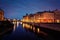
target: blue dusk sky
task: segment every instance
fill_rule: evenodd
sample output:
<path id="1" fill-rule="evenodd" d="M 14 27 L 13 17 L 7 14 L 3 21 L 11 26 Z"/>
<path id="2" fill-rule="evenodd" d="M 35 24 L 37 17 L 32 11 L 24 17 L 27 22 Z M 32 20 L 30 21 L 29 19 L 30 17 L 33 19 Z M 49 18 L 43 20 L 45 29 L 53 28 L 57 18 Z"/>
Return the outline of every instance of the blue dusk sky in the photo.
<path id="1" fill-rule="evenodd" d="M 47 10 L 45 11 L 51 10 L 60 9 L 60 0 L 0 0 L 0 8 L 4 10 L 4 14 L 5 18 L 15 18 L 20 19 L 25 15 L 27 14 L 25 13 L 31 14 L 29 13 L 34 13 L 39 11 L 43 11 Z"/>

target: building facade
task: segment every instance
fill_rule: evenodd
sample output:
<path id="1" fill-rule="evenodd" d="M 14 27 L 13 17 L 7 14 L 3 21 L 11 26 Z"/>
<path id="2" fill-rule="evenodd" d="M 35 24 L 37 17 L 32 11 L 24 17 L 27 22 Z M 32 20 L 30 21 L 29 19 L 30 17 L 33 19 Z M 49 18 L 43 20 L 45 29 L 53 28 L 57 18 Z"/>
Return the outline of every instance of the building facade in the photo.
<path id="1" fill-rule="evenodd" d="M 34 16 L 30 15 L 24 16 L 22 20 L 24 19 L 25 22 L 29 22 L 42 23 L 56 23 L 54 22 L 60 23 L 60 11 L 58 10 L 53 10 L 55 11 L 50 11 L 38 12 L 34 14 L 32 15 Z M 27 19 L 28 19 L 28 20 L 27 21 Z"/>
<path id="2" fill-rule="evenodd" d="M 0 21 L 3 21 L 4 19 L 4 12 L 1 8 L 0 10 Z"/>

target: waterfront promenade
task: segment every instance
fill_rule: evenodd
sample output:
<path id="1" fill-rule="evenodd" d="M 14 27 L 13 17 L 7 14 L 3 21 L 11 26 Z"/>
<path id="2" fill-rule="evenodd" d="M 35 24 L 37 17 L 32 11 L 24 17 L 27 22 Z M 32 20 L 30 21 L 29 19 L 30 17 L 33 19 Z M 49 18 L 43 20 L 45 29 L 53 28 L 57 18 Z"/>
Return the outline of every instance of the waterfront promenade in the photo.
<path id="1" fill-rule="evenodd" d="M 39 27 L 46 28 L 51 30 L 60 31 L 60 23 L 32 23 L 22 22 L 25 23 L 30 24 L 30 25 Z"/>
<path id="2" fill-rule="evenodd" d="M 43 37 L 48 39 L 46 40 L 50 39 L 51 36 L 52 40 L 60 40 L 60 23 L 29 23 L 23 22 L 26 24 L 32 25 L 32 29 L 34 26 L 37 30 L 38 27 L 40 30 L 39 36 L 40 35 L 41 37 L 41 34 L 42 36 L 41 31 L 46 34 L 48 34 L 44 36 L 46 37 Z M 44 35 L 44 34 L 43 33 L 43 35 Z"/>

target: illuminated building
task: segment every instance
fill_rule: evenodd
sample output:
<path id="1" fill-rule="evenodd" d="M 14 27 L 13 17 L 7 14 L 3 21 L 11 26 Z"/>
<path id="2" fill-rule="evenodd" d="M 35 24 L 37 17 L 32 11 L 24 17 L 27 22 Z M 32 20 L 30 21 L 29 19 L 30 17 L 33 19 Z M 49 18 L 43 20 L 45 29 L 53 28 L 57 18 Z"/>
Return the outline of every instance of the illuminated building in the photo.
<path id="1" fill-rule="evenodd" d="M 48 11 L 44 12 L 40 15 L 40 22 L 41 22 L 45 23 L 43 22 L 47 23 L 45 22 L 51 23 L 49 22 L 54 22 L 54 13 L 52 12 L 46 12 Z"/>
<path id="2" fill-rule="evenodd" d="M 54 15 L 55 19 L 55 22 L 60 23 L 60 10 L 56 9 L 55 11 L 54 9 L 55 17 Z"/>
<path id="3" fill-rule="evenodd" d="M 1 8 L 0 10 L 0 21 L 3 21 L 4 19 L 4 12 Z"/>
<path id="4" fill-rule="evenodd" d="M 24 20 L 22 21 L 26 22 L 30 22 L 41 23 L 56 23 L 54 22 L 59 23 L 60 23 L 60 11 L 59 10 L 55 10 L 53 11 L 48 11 L 38 12 L 34 14 L 27 15 L 23 17 Z"/>

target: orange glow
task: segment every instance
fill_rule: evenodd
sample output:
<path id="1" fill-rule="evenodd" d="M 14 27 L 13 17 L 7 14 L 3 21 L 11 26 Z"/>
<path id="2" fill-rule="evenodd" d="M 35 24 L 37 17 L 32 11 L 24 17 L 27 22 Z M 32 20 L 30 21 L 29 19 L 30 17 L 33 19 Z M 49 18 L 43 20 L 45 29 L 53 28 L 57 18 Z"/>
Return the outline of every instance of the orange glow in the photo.
<path id="1" fill-rule="evenodd" d="M 23 29 L 25 26 L 25 24 L 23 24 Z"/>
<path id="2" fill-rule="evenodd" d="M 31 19 L 27 20 L 24 20 L 24 22 L 30 22 L 41 23 L 53 23 L 54 21 L 54 19 L 36 19 L 32 20 Z M 60 22 L 59 20 L 58 20 L 55 21 L 58 23 Z"/>
<path id="3" fill-rule="evenodd" d="M 40 22 L 40 20 L 37 20 L 37 22 Z"/>
<path id="4" fill-rule="evenodd" d="M 23 24 L 23 29 L 24 27 L 29 29 L 30 27 L 31 26 L 27 24 Z"/>
<path id="5" fill-rule="evenodd" d="M 43 18 L 42 20 L 41 18 L 40 22 L 44 22 Z"/>
<path id="6" fill-rule="evenodd" d="M 33 31 L 35 32 L 35 27 L 33 27 Z"/>
<path id="7" fill-rule="evenodd" d="M 59 19 L 60 19 L 60 18 L 56 18 L 59 16 L 55 15 L 54 17 L 54 13 L 48 12 L 43 12 L 42 14 L 38 14 L 38 13 L 32 15 L 34 16 L 29 15 L 24 17 L 23 20 L 24 18 L 24 22 L 28 22 L 41 23 L 53 23 L 51 22 L 55 23 L 53 22 L 59 23 L 60 21 L 60 20 L 56 20 Z M 55 16 L 56 16 L 56 17 L 55 18 Z"/>
<path id="8" fill-rule="evenodd" d="M 59 20 L 56 20 L 58 24 L 60 21 Z"/>
<path id="9" fill-rule="evenodd" d="M 29 27 L 32 29 L 32 26 Z"/>
<path id="10" fill-rule="evenodd" d="M 47 19 L 44 19 L 44 21 L 47 21 Z"/>
<path id="11" fill-rule="evenodd" d="M 40 31 L 40 29 L 38 27 L 37 30 L 38 34 Z"/>

